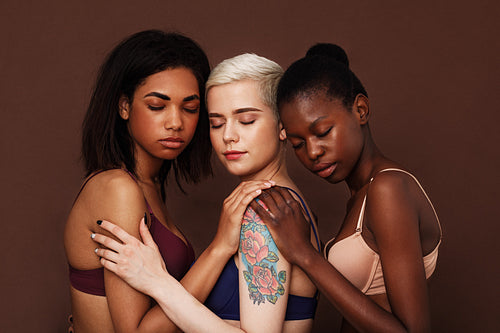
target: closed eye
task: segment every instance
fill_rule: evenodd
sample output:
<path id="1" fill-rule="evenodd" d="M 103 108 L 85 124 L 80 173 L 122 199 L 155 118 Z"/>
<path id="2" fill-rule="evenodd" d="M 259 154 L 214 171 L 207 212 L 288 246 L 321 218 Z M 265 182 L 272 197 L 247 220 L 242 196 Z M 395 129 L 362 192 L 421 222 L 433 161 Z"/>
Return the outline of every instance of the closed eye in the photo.
<path id="1" fill-rule="evenodd" d="M 156 106 L 148 105 L 148 108 L 153 111 L 159 111 L 164 109 L 164 106 Z"/>
<path id="2" fill-rule="evenodd" d="M 245 125 L 249 125 L 254 123 L 255 121 L 256 120 L 253 120 L 249 121 L 240 121 L 241 124 Z"/>
<path id="3" fill-rule="evenodd" d="M 184 108 L 185 111 L 193 114 L 197 113 L 199 110 L 199 108 Z"/>
<path id="4" fill-rule="evenodd" d="M 329 134 L 333 127 L 328 128 L 325 132 L 324 132 L 320 134 L 317 135 L 317 137 L 323 137 Z"/>

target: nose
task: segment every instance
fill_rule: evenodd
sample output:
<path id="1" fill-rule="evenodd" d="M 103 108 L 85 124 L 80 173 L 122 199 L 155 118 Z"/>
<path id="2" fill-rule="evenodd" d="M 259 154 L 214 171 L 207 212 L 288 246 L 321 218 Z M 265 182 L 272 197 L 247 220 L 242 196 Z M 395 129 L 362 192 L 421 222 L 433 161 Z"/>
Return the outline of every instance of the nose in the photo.
<path id="1" fill-rule="evenodd" d="M 179 108 L 175 107 L 173 107 L 169 110 L 167 110 L 164 125 L 165 129 L 177 131 L 182 130 L 183 126 L 182 112 Z"/>
<path id="2" fill-rule="evenodd" d="M 314 140 L 308 140 L 310 141 L 306 142 L 307 154 L 310 160 L 314 161 L 316 159 L 324 154 L 324 149 L 319 142 L 317 142 Z"/>
<path id="3" fill-rule="evenodd" d="M 223 139 L 224 143 L 238 142 L 239 140 L 239 136 L 237 131 L 233 123 L 229 121 L 225 124 L 223 134 Z"/>

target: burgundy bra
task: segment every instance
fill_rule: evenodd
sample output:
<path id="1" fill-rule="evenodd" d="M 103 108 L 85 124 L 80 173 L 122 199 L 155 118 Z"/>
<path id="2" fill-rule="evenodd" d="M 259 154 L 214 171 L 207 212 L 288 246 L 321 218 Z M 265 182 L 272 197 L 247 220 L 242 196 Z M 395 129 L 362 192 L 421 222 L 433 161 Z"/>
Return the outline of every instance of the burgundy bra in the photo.
<path id="1" fill-rule="evenodd" d="M 150 232 L 159 249 L 169 273 L 179 281 L 189 269 L 195 258 L 193 248 L 186 238 L 186 243 L 162 224 L 154 214 L 148 202 L 146 201 L 147 208 L 150 215 L 151 224 L 150 228 Z M 104 267 L 88 270 L 79 270 L 69 265 L 69 277 L 71 285 L 76 289 L 84 293 L 101 296 L 105 296 L 104 271 Z M 90 179 L 102 171 L 100 171 L 89 177 L 83 185 L 81 191 Z M 125 170 L 135 181 L 135 177 L 129 171 Z"/>

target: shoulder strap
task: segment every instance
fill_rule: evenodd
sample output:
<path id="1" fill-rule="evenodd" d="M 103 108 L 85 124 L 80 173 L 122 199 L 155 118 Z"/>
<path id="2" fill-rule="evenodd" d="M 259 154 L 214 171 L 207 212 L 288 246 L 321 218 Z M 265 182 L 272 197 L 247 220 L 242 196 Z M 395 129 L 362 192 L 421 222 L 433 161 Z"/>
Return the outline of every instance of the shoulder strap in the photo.
<path id="1" fill-rule="evenodd" d="M 377 174 L 388 171 L 395 171 L 404 173 L 410 176 L 416 183 L 419 187 L 429 203 L 433 211 L 439 226 L 440 233 L 442 236 L 442 230 L 439 218 L 433 205 L 427 194 L 415 176 L 407 171 L 397 168 L 385 168 L 387 169 L 380 170 Z M 365 194 L 360 214 L 358 220 L 356 231 L 357 232 L 361 232 L 362 230 L 362 224 L 364 216 L 364 212 L 366 204 L 366 200 L 367 194 Z M 370 178 L 370 183 L 373 181 L 374 177 Z"/>
<path id="2" fill-rule="evenodd" d="M 83 190 L 84 188 L 91 179 L 95 176 L 107 170 L 101 170 L 96 172 L 95 172 L 89 176 L 88 176 L 84 182 L 81 186 L 73 202 L 73 206 L 74 204 Z"/>
<path id="3" fill-rule="evenodd" d="M 290 188 L 286 187 L 285 188 L 295 194 L 299 199 L 302 205 L 303 206 L 307 216 L 310 224 L 313 230 L 319 251 L 321 251 L 321 246 L 316 228 L 308 208 L 301 196 L 294 190 Z"/>
<path id="4" fill-rule="evenodd" d="M 429 203 L 433 211 L 439 226 L 440 233 L 442 236 L 442 230 L 440 221 L 436 211 L 432 202 L 428 196 L 426 192 L 418 180 L 414 175 L 407 171 L 401 169 L 395 168 L 388 168 L 380 171 L 379 172 L 379 173 L 387 171 L 397 171 L 402 172 L 410 176 L 416 183 L 417 184 Z"/>

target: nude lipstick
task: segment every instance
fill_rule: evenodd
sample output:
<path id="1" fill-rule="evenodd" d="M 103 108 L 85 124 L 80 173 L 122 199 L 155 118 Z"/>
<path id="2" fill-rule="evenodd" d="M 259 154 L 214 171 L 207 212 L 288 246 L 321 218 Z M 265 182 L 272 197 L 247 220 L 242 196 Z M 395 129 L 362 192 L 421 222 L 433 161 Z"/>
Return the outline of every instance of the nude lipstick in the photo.
<path id="1" fill-rule="evenodd" d="M 171 136 L 160 140 L 158 142 L 166 148 L 175 149 L 181 148 L 184 144 L 184 140 L 182 138 L 178 137 Z"/>
<path id="2" fill-rule="evenodd" d="M 323 178 L 326 178 L 330 176 L 335 170 L 338 164 L 334 163 L 321 163 L 316 165 L 315 165 L 312 170 L 315 173 L 319 176 Z"/>

